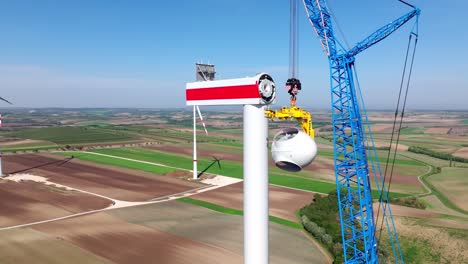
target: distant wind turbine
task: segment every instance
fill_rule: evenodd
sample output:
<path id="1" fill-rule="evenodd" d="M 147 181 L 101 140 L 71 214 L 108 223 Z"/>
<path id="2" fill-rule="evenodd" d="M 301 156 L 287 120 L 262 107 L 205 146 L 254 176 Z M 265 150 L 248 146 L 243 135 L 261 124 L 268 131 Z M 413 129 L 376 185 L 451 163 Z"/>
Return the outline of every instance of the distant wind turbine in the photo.
<path id="1" fill-rule="evenodd" d="M 208 135 L 208 131 L 207 131 L 205 123 L 198 105 L 194 105 L 193 108 L 193 178 L 194 180 L 198 179 L 197 170 L 197 151 L 196 130 L 196 114 L 195 112 L 197 111 L 205 131 L 206 135 Z M 209 80 L 202 69 L 201 69 L 199 64 L 196 64 L 197 69 L 201 75 L 204 81 L 208 81 Z"/>
<path id="2" fill-rule="evenodd" d="M 4 176 L 3 175 L 3 171 L 2 158 L 2 153 L 0 149 L 0 177 Z M 12 104 L 11 102 L 1 97 L 0 96 L 0 100 L 1 100 L 8 103 L 8 104 Z M 0 112 L 0 127 L 2 127 L 2 117 Z"/>
<path id="3" fill-rule="evenodd" d="M 5 101 L 3 102 L 7 102 L 7 103 L 12 105 L 13 104 L 9 101 L 1 97 L 0 96 L 0 100 Z"/>

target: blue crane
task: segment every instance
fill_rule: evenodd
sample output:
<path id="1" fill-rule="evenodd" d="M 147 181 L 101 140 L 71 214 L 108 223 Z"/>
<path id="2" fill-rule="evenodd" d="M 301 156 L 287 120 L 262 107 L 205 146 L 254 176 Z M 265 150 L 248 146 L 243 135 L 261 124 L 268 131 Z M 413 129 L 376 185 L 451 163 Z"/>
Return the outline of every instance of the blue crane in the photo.
<path id="1" fill-rule="evenodd" d="M 376 226 L 374 221 L 373 202 L 369 172 L 371 167 L 381 201 L 381 205 L 384 209 L 383 215 L 391 242 L 395 263 L 404 263 L 403 257 L 390 209 L 387 205 L 388 196 L 378 161 L 370 129 L 368 125 L 366 113 L 360 92 L 355 73 L 355 56 L 387 37 L 415 16 L 418 18 L 421 10 L 403 1 L 399 1 L 411 7 L 411 11 L 377 30 L 348 51 L 343 47 L 335 36 L 330 13 L 325 0 L 303 0 L 310 21 L 322 47 L 329 60 L 331 97 L 331 110 L 333 131 L 334 161 L 337 193 L 345 263 L 377 263 L 379 258 L 376 234 Z M 367 123 L 363 125 L 363 117 Z M 368 154 L 365 149 L 370 149 Z"/>

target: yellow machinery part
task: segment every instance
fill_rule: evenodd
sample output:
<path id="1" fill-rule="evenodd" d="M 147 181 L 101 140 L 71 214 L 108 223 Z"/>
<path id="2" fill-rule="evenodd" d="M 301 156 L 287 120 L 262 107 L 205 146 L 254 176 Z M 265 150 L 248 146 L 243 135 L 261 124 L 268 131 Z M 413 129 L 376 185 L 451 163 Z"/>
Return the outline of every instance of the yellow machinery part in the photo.
<path id="1" fill-rule="evenodd" d="M 282 120 L 287 120 L 296 119 L 300 123 L 302 130 L 312 138 L 314 138 L 314 131 L 312 125 L 312 121 L 311 114 L 303 109 L 295 106 L 290 107 L 283 107 L 278 110 L 269 110 L 269 109 L 265 111 L 265 116 L 271 120 L 277 119 Z"/>

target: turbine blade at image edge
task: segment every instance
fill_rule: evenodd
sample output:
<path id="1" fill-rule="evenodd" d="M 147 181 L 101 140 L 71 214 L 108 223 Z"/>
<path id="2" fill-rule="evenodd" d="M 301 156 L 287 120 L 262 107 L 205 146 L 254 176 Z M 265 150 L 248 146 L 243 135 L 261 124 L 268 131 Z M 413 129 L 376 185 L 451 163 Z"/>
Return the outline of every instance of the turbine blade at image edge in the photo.
<path id="1" fill-rule="evenodd" d="M 205 131 L 206 135 L 208 135 L 208 134 L 205 123 L 200 110 L 198 106 L 196 106 L 197 111 L 199 115 L 201 121 Z"/>

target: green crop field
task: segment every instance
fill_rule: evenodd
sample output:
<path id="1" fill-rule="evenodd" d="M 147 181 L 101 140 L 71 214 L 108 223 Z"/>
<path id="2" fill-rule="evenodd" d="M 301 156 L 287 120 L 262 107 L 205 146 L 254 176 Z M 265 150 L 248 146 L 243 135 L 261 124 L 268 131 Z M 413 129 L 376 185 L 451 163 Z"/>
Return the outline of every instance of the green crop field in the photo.
<path id="1" fill-rule="evenodd" d="M 400 130 L 400 132 L 402 135 L 413 134 L 411 135 L 418 134 L 423 134 L 425 130 L 425 128 L 423 127 L 405 127 Z"/>
<path id="2" fill-rule="evenodd" d="M 35 145 L 37 146 L 33 146 L 15 147 L 6 147 L 1 149 L 2 152 L 8 152 L 25 151 L 31 151 L 40 150 L 55 149 L 59 147 L 58 145 Z"/>
<path id="3" fill-rule="evenodd" d="M 129 141 L 136 139 L 123 133 L 92 127 L 50 127 L 48 128 L 40 128 L 24 129 L 16 131 L 5 132 L 0 135 L 4 136 L 15 137 L 17 138 L 26 139 L 42 140 L 52 142 L 59 145 L 74 144 L 103 143 Z"/>
<path id="4" fill-rule="evenodd" d="M 445 167 L 449 166 L 450 162 L 450 161 L 436 158 L 421 154 L 410 152 L 406 152 L 401 154 L 401 155 L 407 157 L 426 163 L 437 167 Z"/>
<path id="5" fill-rule="evenodd" d="M 242 144 L 238 144 L 241 146 L 230 146 L 223 144 L 223 148 L 222 149 L 223 153 L 228 153 L 233 154 L 242 155 L 243 151 L 242 146 Z M 215 152 L 220 150 L 220 146 L 214 143 L 204 143 L 206 144 L 201 144 L 197 146 L 200 150 L 206 150 Z M 189 144 L 191 145 L 186 144 L 185 147 L 190 148 L 192 147 L 192 143 Z"/>
<path id="6" fill-rule="evenodd" d="M 27 150 L 38 150 L 53 149 L 59 147 L 58 145 L 48 141 L 44 141 L 40 140 L 42 141 L 36 141 L 16 144 L 3 146 L 1 147 L 1 151 L 6 152 L 24 151 Z"/>
<path id="7" fill-rule="evenodd" d="M 146 136 L 149 136 L 161 142 L 176 143 L 185 143 L 193 141 L 193 134 L 190 132 L 181 131 L 174 129 L 140 129 L 138 132 Z M 198 133 L 197 138 L 197 142 L 209 142 L 217 144 L 233 144 L 235 145 L 241 143 L 239 140 L 232 139 L 228 139 L 224 137 L 214 136 L 210 135 L 208 136 L 203 133 Z M 134 129 L 130 131 L 135 131 Z"/>
<path id="8" fill-rule="evenodd" d="M 155 151 L 147 149 L 142 148 L 128 147 L 123 148 L 97 149 L 91 151 L 91 152 L 127 158 L 150 162 L 158 163 L 170 166 L 186 169 L 192 169 L 192 158 L 187 156 L 178 155 Z M 237 164 L 230 161 L 221 161 L 223 167 L 221 171 L 217 166 L 212 166 L 208 172 L 213 174 L 225 172 L 231 174 L 226 176 L 230 176 L 240 178 L 242 174 L 242 168 Z M 199 159 L 198 164 L 199 169 L 206 167 L 212 162 L 208 159 Z"/>

